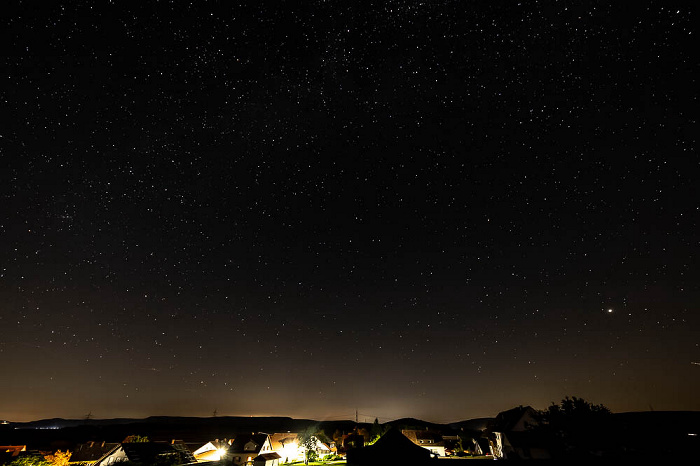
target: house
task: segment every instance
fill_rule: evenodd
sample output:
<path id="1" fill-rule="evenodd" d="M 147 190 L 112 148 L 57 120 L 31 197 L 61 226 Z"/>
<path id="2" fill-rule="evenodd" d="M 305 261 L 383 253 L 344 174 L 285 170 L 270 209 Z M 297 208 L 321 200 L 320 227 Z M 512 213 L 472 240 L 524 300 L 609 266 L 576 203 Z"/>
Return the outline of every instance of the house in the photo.
<path id="1" fill-rule="evenodd" d="M 520 406 L 515 408 L 499 413 L 493 422 L 492 430 L 502 432 L 522 432 L 537 424 L 537 411 L 529 406 Z"/>
<path id="2" fill-rule="evenodd" d="M 372 445 L 365 447 L 350 449 L 347 452 L 347 466 L 382 466 L 394 464 L 408 464 L 416 466 L 423 465 L 432 464 L 430 451 L 415 444 L 398 430 L 392 427 Z"/>
<path id="3" fill-rule="evenodd" d="M 253 459 L 253 466 L 279 466 L 280 462 L 280 455 L 275 452 L 270 453 L 265 453 L 258 456 Z"/>
<path id="4" fill-rule="evenodd" d="M 402 430 L 402 434 L 407 437 L 410 441 L 416 445 L 424 448 L 431 452 L 434 456 L 445 456 L 445 444 L 441 434 L 433 431 L 425 430 L 412 430 L 407 429 Z"/>
<path id="5" fill-rule="evenodd" d="M 84 465 L 92 465 L 112 451 L 117 449 L 121 445 L 118 443 L 95 442 L 77 444 L 71 455 L 69 464 Z"/>
<path id="6" fill-rule="evenodd" d="M 175 460 L 180 464 L 197 462 L 195 458 L 183 445 L 155 442 L 135 442 L 133 443 L 122 443 L 110 451 L 101 458 L 92 464 L 95 466 L 105 466 L 127 461 L 131 461 L 136 463 L 151 464 L 161 461 L 168 460 Z"/>
<path id="7" fill-rule="evenodd" d="M 304 452 L 299 448 L 298 433 L 274 433 L 270 438 L 273 451 L 279 454 L 282 462 L 285 463 L 297 461 L 302 461 L 304 458 Z"/>
<path id="8" fill-rule="evenodd" d="M 224 439 L 222 440 L 217 439 L 209 442 L 198 448 L 194 449 L 193 454 L 198 462 L 209 461 L 218 461 L 222 459 L 228 450 L 233 440 Z"/>
<path id="9" fill-rule="evenodd" d="M 270 438 L 273 451 L 279 454 L 282 463 L 297 461 L 303 461 L 305 454 L 305 448 L 299 445 L 299 433 L 274 433 Z M 314 449 L 321 458 L 333 452 L 332 447 L 324 443 L 314 436 L 311 437 L 315 445 Z"/>
<path id="10" fill-rule="evenodd" d="M 230 461 L 236 465 L 244 465 L 249 466 L 254 464 L 254 459 L 262 454 L 273 453 L 269 434 L 257 433 L 259 434 L 245 434 L 237 435 L 229 447 L 223 459 Z"/>
<path id="11" fill-rule="evenodd" d="M 315 450 L 319 457 L 321 458 L 332 453 L 331 447 L 328 445 L 322 442 L 317 438 L 313 436 L 313 440 L 316 442 Z"/>
<path id="12" fill-rule="evenodd" d="M 196 443 L 188 442 L 183 441 L 185 440 L 177 439 L 172 439 L 170 443 L 174 445 L 177 445 L 177 448 L 182 448 L 186 449 L 192 453 L 201 447 L 201 442 L 194 442 Z"/>
<path id="13" fill-rule="evenodd" d="M 531 428 L 537 425 L 537 411 L 529 406 L 521 406 L 505 411 L 498 414 L 490 430 L 488 437 L 491 444 L 491 451 L 494 457 L 499 458 L 524 459 L 547 459 L 551 457 L 543 439 L 535 432 Z"/>

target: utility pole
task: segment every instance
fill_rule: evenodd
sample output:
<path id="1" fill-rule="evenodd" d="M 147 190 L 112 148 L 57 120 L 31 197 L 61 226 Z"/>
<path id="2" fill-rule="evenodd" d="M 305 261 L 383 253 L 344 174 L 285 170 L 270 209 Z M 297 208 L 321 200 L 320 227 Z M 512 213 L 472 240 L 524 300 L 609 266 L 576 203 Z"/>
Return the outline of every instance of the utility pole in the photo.
<path id="1" fill-rule="evenodd" d="M 355 413 L 355 421 L 357 425 L 358 422 L 358 411 L 356 408 Z"/>

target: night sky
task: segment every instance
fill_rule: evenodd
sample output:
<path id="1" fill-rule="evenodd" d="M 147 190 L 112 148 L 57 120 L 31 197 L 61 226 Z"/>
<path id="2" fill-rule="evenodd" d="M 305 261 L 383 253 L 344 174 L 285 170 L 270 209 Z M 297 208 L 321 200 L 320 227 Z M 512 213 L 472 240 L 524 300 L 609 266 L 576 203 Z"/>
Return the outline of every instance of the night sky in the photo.
<path id="1" fill-rule="evenodd" d="M 52 417 L 143 417 L 151 415 L 276 415 L 324 419 L 387 420 L 407 416 L 442 422 L 489 416 L 521 404 L 542 408 L 573 394 L 617 411 L 700 409 L 700 212 L 697 107 L 697 17 L 691 2 L 465 1 L 345 1 L 227 2 L 143 1 L 6 2 L 1 20 L 0 231 L 0 418 L 18 421 Z"/>

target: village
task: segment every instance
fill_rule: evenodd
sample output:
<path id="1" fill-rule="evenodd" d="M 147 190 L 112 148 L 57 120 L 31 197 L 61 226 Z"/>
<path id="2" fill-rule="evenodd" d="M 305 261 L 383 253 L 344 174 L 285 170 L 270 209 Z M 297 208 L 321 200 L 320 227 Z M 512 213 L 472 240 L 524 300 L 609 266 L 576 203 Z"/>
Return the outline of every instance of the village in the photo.
<path id="1" fill-rule="evenodd" d="M 37 464 L 67 464 L 98 466 L 117 464 L 147 464 L 188 465 L 199 464 L 249 466 L 276 466 L 285 464 L 375 464 L 396 461 L 406 464 L 415 464 L 440 459 L 503 459 L 507 458 L 542 459 L 551 457 L 545 448 L 527 443 L 533 440 L 527 428 L 537 420 L 534 408 L 521 406 L 498 414 L 495 418 L 478 419 L 449 425 L 433 425 L 415 420 L 406 420 L 396 423 L 358 423 L 352 430 L 344 431 L 338 428 L 331 432 L 313 425 L 297 432 L 246 432 L 199 442 L 186 438 L 158 440 L 136 434 L 129 435 L 120 442 L 102 440 L 65 444 L 65 450 L 34 450 L 26 445 L 0 445 L 0 464 L 28 465 Z"/>
<path id="2" fill-rule="evenodd" d="M 388 422 L 316 421 L 279 418 L 214 417 L 210 418 L 150 418 L 146 420 L 77 421 L 51 420 L 23 424 L 4 422 L 0 427 L 0 464 L 13 466 L 122 465 L 207 465 L 234 466 L 325 465 L 346 464 L 352 466 L 395 464 L 404 465 L 448 464 L 457 461 L 502 460 L 550 460 L 546 464 L 567 464 L 556 460 L 586 459 L 591 461 L 648 457 L 680 458 L 698 448 L 697 426 L 700 417 L 698 412 L 650 412 L 613 414 L 601 405 L 592 405 L 579 398 L 567 398 L 559 406 L 554 405 L 545 411 L 538 411 L 529 406 L 520 406 L 498 413 L 494 418 L 479 418 L 447 424 L 436 424 L 409 418 Z M 667 425 L 664 431 L 651 434 L 650 425 Z"/>

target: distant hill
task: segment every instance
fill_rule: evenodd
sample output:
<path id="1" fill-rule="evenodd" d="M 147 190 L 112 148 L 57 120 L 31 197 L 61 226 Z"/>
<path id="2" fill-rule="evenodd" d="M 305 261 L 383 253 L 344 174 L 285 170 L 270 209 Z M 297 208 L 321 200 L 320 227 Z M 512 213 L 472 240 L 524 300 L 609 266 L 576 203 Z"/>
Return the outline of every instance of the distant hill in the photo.
<path id="1" fill-rule="evenodd" d="M 489 424 L 495 421 L 495 418 L 477 418 L 473 419 L 467 420 L 451 423 L 448 425 L 455 430 L 462 430 L 476 432 L 480 432 L 485 431 Z"/>
<path id="2" fill-rule="evenodd" d="M 261 430 L 265 429 L 276 432 L 303 428 L 313 425 L 333 426 L 337 424 L 344 426 L 356 426 L 355 422 L 350 420 L 332 421 L 321 421 L 277 416 L 263 417 L 233 416 L 202 417 L 160 416 L 153 416 L 145 418 L 77 419 L 52 418 L 26 422 L 11 422 L 7 425 L 14 429 L 59 429 L 77 427 L 103 427 L 129 425 L 146 426 L 158 425 L 163 426 L 210 426 L 220 428 L 234 428 L 238 431 Z M 700 411 L 645 411 L 637 412 L 613 413 L 614 421 L 632 425 L 642 423 L 661 429 L 691 430 L 700 424 Z M 413 418 L 401 418 L 384 423 L 397 427 L 410 428 L 433 428 L 438 429 L 447 427 L 458 430 L 462 428 L 469 430 L 483 431 L 494 418 L 477 418 L 445 424 L 440 424 Z M 371 424 L 360 422 L 361 426 Z"/>
<path id="3" fill-rule="evenodd" d="M 154 441 L 170 441 L 174 439 L 182 439 L 191 442 L 204 442 L 218 438 L 230 438 L 241 432 L 297 432 L 314 426 L 331 436 L 337 431 L 349 434 L 356 426 L 370 428 L 370 423 L 356 423 L 350 420 L 330 421 L 319 421 L 307 419 L 295 419 L 287 417 L 243 417 L 237 416 L 203 417 L 182 417 L 155 416 L 142 419 L 125 418 L 103 419 L 67 419 L 55 418 L 19 423 L 12 423 L 8 426 L 0 426 L 3 440 L 8 443 L 30 444 L 35 449 L 49 449 L 59 444 L 64 448 L 72 448 L 75 444 L 88 441 L 120 442 L 129 435 L 138 435 L 145 436 Z M 449 426 L 428 422 L 412 418 L 402 418 L 387 423 L 399 428 L 428 428 L 444 431 Z"/>
<path id="4" fill-rule="evenodd" d="M 10 425 L 15 429 L 59 429 L 69 427 L 74 427 L 84 425 L 116 425 L 140 422 L 144 422 L 146 419 L 117 418 L 111 419 L 74 419 L 52 418 L 50 419 L 44 419 L 26 422 L 11 422 Z"/>
<path id="5" fill-rule="evenodd" d="M 182 439 L 193 442 L 203 442 L 218 438 L 230 438 L 241 432 L 264 432 L 271 433 L 303 430 L 311 426 L 320 424 L 318 421 L 285 417 L 231 417 L 227 416 L 203 418 L 191 417 L 170 417 L 158 416 L 141 419 L 92 419 L 88 420 L 48 419 L 0 426 L 1 437 L 5 443 L 16 444 L 30 444 L 36 449 L 47 449 L 58 442 L 69 445 L 89 441 L 121 442 L 127 435 L 138 435 L 145 436 L 154 441 L 169 441 L 175 439 Z"/>
<path id="6" fill-rule="evenodd" d="M 124 418 L 102 419 L 67 419 L 57 418 L 40 420 L 21 423 L 9 423 L 14 429 L 56 429 L 85 426 L 147 425 L 175 425 L 184 424 L 192 426 L 210 425 L 231 427 L 235 426 L 247 431 L 252 426 L 265 425 L 274 426 L 303 425 L 315 423 L 316 421 L 301 419 L 294 419 L 287 417 L 246 417 L 232 416 L 210 417 L 184 417 L 162 416 L 152 416 L 144 419 Z"/>
<path id="7" fill-rule="evenodd" d="M 406 429 L 419 429 L 424 428 L 439 429 L 445 427 L 443 424 L 439 424 L 421 420 L 413 418 L 403 418 L 385 423 L 391 425 L 394 427 Z"/>

